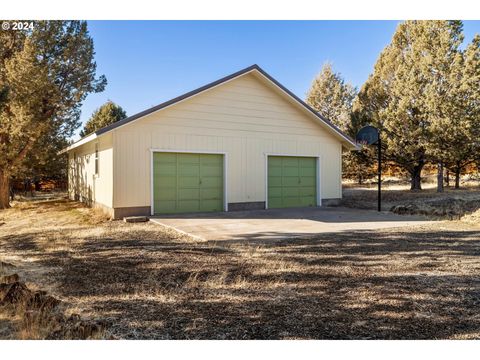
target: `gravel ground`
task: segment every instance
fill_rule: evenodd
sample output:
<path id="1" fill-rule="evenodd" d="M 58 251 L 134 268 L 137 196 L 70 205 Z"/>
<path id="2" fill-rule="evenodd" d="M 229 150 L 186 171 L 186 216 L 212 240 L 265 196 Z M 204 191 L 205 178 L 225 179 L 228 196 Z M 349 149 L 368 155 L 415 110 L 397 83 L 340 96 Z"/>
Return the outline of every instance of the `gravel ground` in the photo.
<path id="1" fill-rule="evenodd" d="M 446 221 L 426 226 L 376 231 L 356 231 L 338 234 L 321 234 L 317 238 L 274 241 L 201 242 L 154 224 L 128 224 L 118 221 L 107 221 L 95 211 L 65 200 L 17 203 L 13 208 L 0 213 L 0 261 L 14 263 L 16 271 L 32 286 L 46 290 L 67 304 L 67 311 L 78 313 L 87 318 L 100 318 L 108 323 L 109 337 L 132 339 L 480 339 L 480 227 L 478 222 Z M 0 337 L 11 337 L 14 327 L 7 318 L 0 316 Z"/>

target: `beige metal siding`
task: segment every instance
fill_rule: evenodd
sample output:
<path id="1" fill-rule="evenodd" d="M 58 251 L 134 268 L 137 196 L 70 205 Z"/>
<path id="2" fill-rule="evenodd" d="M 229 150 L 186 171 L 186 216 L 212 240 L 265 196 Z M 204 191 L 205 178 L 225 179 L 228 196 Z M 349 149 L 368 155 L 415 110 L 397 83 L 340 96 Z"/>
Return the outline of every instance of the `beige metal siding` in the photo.
<path id="1" fill-rule="evenodd" d="M 68 170 L 69 182 L 69 198 L 73 200 L 77 196 L 79 200 L 88 204 L 98 203 L 112 208 L 113 202 L 113 152 L 112 135 L 108 134 L 96 140 L 81 146 L 69 152 L 69 166 Z M 95 175 L 95 144 L 98 143 L 99 159 L 99 173 Z M 76 163 L 75 160 L 75 153 L 76 155 Z"/>
<path id="2" fill-rule="evenodd" d="M 303 110 L 295 105 L 271 85 L 253 74 L 248 74 L 193 97 L 119 128 L 113 131 L 115 146 L 114 158 L 115 168 L 114 207 L 150 206 L 150 176 L 151 166 L 150 148 L 186 151 L 227 152 L 227 190 L 228 202 L 246 202 L 265 201 L 266 197 L 266 154 L 279 154 L 320 156 L 321 190 L 321 198 L 341 198 L 341 143 L 328 132 Z"/>

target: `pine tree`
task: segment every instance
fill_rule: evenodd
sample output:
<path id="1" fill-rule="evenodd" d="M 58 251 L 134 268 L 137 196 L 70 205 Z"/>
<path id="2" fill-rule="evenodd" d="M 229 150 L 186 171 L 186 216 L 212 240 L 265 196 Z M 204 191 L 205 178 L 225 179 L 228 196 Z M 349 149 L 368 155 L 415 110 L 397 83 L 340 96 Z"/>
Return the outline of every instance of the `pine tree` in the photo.
<path id="1" fill-rule="evenodd" d="M 109 100 L 103 105 L 94 111 L 92 115 L 85 125 L 83 130 L 79 133 L 83 137 L 99 129 L 114 123 L 123 119 L 127 117 L 125 112 L 120 106 L 115 104 L 113 101 Z"/>

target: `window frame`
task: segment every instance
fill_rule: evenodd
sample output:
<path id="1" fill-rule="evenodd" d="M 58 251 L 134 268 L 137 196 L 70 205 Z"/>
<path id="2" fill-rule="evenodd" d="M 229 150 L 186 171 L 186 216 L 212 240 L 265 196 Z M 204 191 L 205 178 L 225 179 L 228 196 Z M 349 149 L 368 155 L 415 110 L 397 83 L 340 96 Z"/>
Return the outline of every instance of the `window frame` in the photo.
<path id="1" fill-rule="evenodd" d="M 95 164 L 95 170 L 94 174 L 97 176 L 99 176 L 99 156 L 98 143 L 96 143 L 95 146 L 95 152 L 94 156 Z"/>

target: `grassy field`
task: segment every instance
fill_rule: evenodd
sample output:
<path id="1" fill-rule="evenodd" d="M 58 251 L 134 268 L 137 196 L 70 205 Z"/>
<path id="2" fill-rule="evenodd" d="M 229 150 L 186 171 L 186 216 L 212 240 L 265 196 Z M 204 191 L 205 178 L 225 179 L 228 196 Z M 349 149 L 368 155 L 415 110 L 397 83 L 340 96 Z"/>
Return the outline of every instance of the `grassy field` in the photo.
<path id="1" fill-rule="evenodd" d="M 0 212 L 0 260 L 16 265 L 9 272 L 17 272 L 29 287 L 45 290 L 62 301 L 65 314 L 77 313 L 87 319 L 102 319 L 108 325 L 104 337 L 135 339 L 449 339 L 480 339 L 480 227 L 477 222 L 446 221 L 430 226 L 424 226 L 375 232 L 361 231 L 336 234 L 323 234 L 315 239 L 265 242 L 197 242 L 187 236 L 151 223 L 129 224 L 118 221 L 108 221 L 96 211 L 66 200 L 18 202 L 12 209 Z M 0 309 L 0 338 L 42 338 L 41 333 L 23 330 L 21 320 L 5 315 Z"/>

